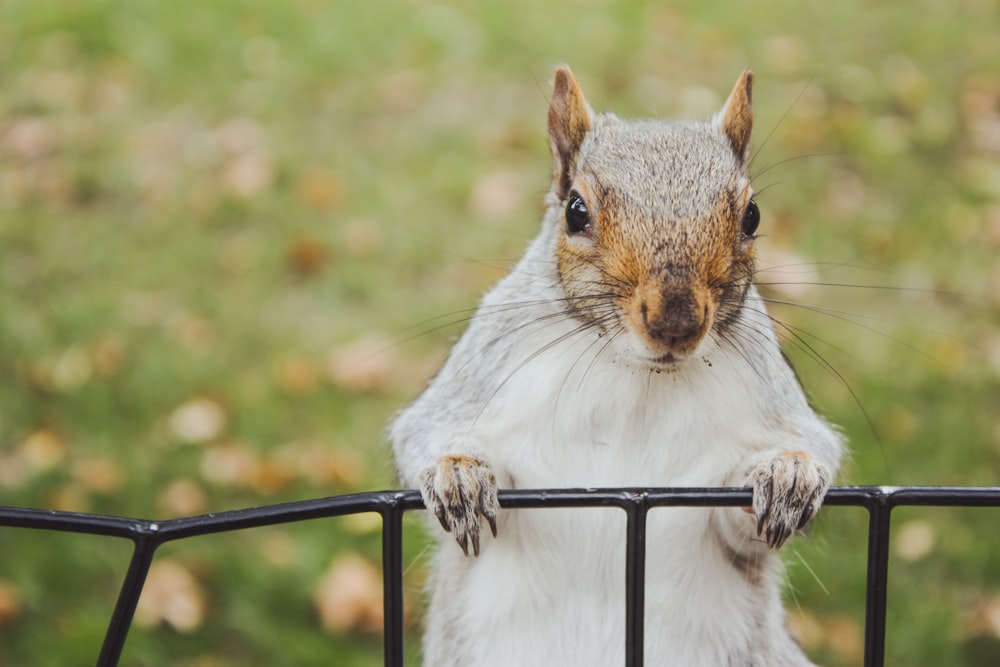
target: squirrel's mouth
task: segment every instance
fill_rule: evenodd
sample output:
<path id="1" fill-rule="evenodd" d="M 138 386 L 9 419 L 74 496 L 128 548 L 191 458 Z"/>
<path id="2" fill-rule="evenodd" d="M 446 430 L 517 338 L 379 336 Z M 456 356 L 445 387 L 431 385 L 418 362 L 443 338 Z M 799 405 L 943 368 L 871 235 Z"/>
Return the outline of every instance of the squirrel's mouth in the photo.
<path id="1" fill-rule="evenodd" d="M 647 348 L 647 352 L 643 357 L 644 361 L 651 369 L 658 370 L 675 369 L 701 354 L 699 353 L 703 346 L 699 345 L 692 350 L 669 349 L 665 351 L 662 348 L 658 350 L 651 350 Z"/>
<path id="2" fill-rule="evenodd" d="M 651 360 L 655 365 L 667 366 L 672 365 L 676 363 L 680 360 L 673 352 L 669 352 L 665 354 L 657 357 L 656 357 Z"/>
<path id="3" fill-rule="evenodd" d="M 691 355 L 674 351 L 653 357 L 647 357 L 645 362 L 651 370 L 658 372 L 670 370 L 675 370 L 682 366 L 693 357 Z"/>

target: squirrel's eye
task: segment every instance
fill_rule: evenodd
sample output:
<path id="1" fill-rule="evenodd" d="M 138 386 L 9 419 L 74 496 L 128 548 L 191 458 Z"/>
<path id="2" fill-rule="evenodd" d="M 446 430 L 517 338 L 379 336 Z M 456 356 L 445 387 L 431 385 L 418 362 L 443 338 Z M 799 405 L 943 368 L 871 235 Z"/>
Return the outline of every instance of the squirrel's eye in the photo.
<path id="1" fill-rule="evenodd" d="M 751 199 L 745 211 L 741 226 L 743 234 L 749 238 L 753 238 L 759 225 L 760 219 L 760 211 L 755 201 Z"/>
<path id="2" fill-rule="evenodd" d="M 582 198 L 577 193 L 572 193 L 567 203 L 565 214 L 568 234 L 582 234 L 590 227 L 590 218 L 588 209 Z"/>

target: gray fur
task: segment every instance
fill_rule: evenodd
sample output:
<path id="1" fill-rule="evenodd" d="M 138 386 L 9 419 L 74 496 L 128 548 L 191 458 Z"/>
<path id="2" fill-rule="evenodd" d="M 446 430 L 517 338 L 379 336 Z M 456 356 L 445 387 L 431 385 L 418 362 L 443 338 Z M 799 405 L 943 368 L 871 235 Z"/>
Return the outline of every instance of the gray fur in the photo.
<path id="1" fill-rule="evenodd" d="M 628 121 L 591 112 L 568 68 L 560 68 L 548 121 L 556 168 L 540 232 L 512 271 L 488 294 L 442 368 L 423 393 L 394 420 L 389 431 L 402 484 L 419 488 L 430 513 L 460 547 L 443 540 L 434 558 L 424 650 L 426 665 L 606 665 L 620 662 L 624 548 L 621 518 L 604 510 L 501 511 L 496 500 L 497 488 L 591 486 L 752 486 L 752 515 L 739 508 L 655 510 L 648 526 L 646 613 L 646 665 L 801 666 L 811 664 L 785 630 L 780 591 L 781 567 L 773 552 L 814 516 L 838 466 L 842 449 L 840 437 L 811 407 L 781 351 L 763 301 L 751 282 L 753 238 L 741 233 L 740 220 L 751 192 L 746 167 L 750 126 L 750 73 L 741 77 L 725 109 L 711 122 Z M 566 231 L 567 197 L 584 196 L 593 222 L 583 234 Z M 698 328 L 705 309 L 708 329 Z M 486 524 L 496 539 L 481 535 Z"/>

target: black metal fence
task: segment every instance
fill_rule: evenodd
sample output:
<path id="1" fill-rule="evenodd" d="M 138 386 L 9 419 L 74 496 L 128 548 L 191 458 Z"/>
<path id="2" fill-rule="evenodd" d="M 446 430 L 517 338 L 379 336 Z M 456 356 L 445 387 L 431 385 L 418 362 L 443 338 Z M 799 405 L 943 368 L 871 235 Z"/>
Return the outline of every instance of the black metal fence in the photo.
<path id="1" fill-rule="evenodd" d="M 374 512 L 382 517 L 382 559 L 384 595 L 384 662 L 387 667 L 403 666 L 403 513 L 424 507 L 416 491 L 383 491 L 320 499 L 157 522 L 137 519 L 0 506 L 0 526 L 6 526 L 119 537 L 130 540 L 135 548 L 96 663 L 100 667 L 114 667 L 119 661 L 147 574 L 157 549 L 163 544 L 185 538 L 327 517 Z M 626 578 L 626 635 L 623 639 L 623 654 L 626 667 L 643 665 L 645 539 L 646 513 L 653 507 L 749 506 L 752 492 L 733 488 L 680 488 L 676 489 L 568 489 L 500 491 L 500 505 L 508 510 L 548 507 L 619 507 L 627 515 Z M 864 507 L 869 516 L 864 666 L 879 667 L 884 663 L 888 569 L 891 513 L 896 506 L 1000 507 L 1000 487 L 980 488 L 956 487 L 840 487 L 829 490 L 824 505 Z"/>

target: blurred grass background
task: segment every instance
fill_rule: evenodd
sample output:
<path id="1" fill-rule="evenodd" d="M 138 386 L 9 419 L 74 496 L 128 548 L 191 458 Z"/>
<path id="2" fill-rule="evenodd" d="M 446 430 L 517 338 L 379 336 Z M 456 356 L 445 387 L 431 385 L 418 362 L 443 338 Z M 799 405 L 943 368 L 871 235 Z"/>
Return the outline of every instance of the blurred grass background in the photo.
<path id="1" fill-rule="evenodd" d="M 6 0 L 0 14 L 0 504 L 163 518 L 394 486 L 381 428 L 434 370 L 462 325 L 450 326 L 518 255 L 536 230 L 549 171 L 544 121 L 552 66 L 570 62 L 593 105 L 627 116 L 705 117 L 717 109 L 744 66 L 756 70 L 756 183 L 762 210 L 761 277 L 774 297 L 830 311 L 785 307 L 774 312 L 790 329 L 788 350 L 816 404 L 850 437 L 852 456 L 840 483 L 997 485 L 1000 473 L 1000 93 L 1000 16 L 993 0 L 797 2 L 502 2 L 155 2 Z M 359 517 L 203 538 L 168 546 L 156 561 L 122 665 L 375 665 L 381 662 L 378 520 Z M 994 665 L 1000 662 L 1000 539 L 995 511 L 907 509 L 895 515 L 887 656 L 892 665 Z M 129 554 L 127 543 L 6 528 L 0 532 L 0 665 L 87 665 L 96 655 Z M 866 517 L 859 509 L 825 511 L 811 537 L 790 549 L 788 604 L 794 630 L 814 658 L 826 665 L 861 665 Z M 407 551 L 411 656 L 418 642 L 425 541 L 414 516 Z"/>

